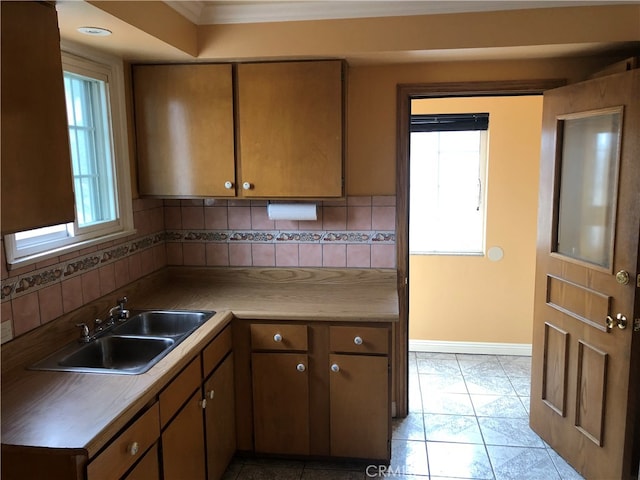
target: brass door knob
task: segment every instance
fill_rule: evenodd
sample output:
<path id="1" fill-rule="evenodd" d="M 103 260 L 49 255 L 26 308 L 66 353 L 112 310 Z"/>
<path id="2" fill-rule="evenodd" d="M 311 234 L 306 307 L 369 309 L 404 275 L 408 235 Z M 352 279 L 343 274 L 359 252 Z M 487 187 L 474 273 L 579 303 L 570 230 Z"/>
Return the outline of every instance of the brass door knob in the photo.
<path id="1" fill-rule="evenodd" d="M 623 285 L 627 285 L 629 283 L 630 279 L 630 275 L 627 271 L 623 270 L 620 270 L 620 271 L 616 273 L 616 280 L 619 284 Z"/>
<path id="2" fill-rule="evenodd" d="M 611 315 L 606 316 L 606 321 L 607 331 L 610 332 L 613 327 L 616 326 L 623 331 L 627 326 L 628 322 L 626 316 L 620 313 L 618 313 L 614 319 Z"/>

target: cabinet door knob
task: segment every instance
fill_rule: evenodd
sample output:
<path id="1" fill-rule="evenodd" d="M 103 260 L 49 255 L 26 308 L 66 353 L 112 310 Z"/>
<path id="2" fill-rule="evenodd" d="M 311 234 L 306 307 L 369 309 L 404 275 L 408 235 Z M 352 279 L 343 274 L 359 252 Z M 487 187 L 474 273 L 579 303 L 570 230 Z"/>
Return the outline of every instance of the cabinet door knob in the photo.
<path id="1" fill-rule="evenodd" d="M 335 364 L 332 364 L 331 367 L 331 371 L 336 373 L 340 371 L 340 369 L 339 365 Z"/>
<path id="2" fill-rule="evenodd" d="M 354 339 L 354 344 L 357 345 L 361 345 L 363 344 L 363 340 L 360 336 L 356 336 Z"/>
<path id="3" fill-rule="evenodd" d="M 215 395 L 215 391 L 213 389 L 209 391 L 208 396 L 210 400 L 213 400 Z"/>
<path id="4" fill-rule="evenodd" d="M 283 337 L 278 333 L 276 333 L 273 338 L 275 342 L 282 342 Z"/>
<path id="5" fill-rule="evenodd" d="M 207 402 L 206 398 L 203 398 L 199 403 L 202 409 L 205 409 L 207 404 Z"/>
<path id="6" fill-rule="evenodd" d="M 299 363 L 296 367 L 297 371 L 302 372 L 304 372 L 306 369 L 305 365 L 303 363 Z"/>
<path id="7" fill-rule="evenodd" d="M 229 181 L 226 181 L 224 184 L 225 189 L 232 189 L 233 187 L 233 182 Z"/>
<path id="8" fill-rule="evenodd" d="M 132 456 L 135 456 L 138 452 L 139 450 L 139 446 L 138 442 L 133 441 L 127 448 L 127 452 Z"/>
<path id="9" fill-rule="evenodd" d="M 252 184 L 248 182 L 244 182 L 243 185 L 242 184 L 244 190 L 250 190 L 252 188 Z"/>

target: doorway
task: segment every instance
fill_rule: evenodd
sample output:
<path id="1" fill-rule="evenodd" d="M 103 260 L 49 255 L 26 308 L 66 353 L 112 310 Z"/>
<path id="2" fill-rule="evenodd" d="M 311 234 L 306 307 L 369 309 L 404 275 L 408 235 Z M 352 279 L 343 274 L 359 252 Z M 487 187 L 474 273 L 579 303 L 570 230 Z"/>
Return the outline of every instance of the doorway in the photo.
<path id="1" fill-rule="evenodd" d="M 532 330 L 539 170 L 542 106 L 542 95 L 501 95 L 412 99 L 410 161 L 409 249 L 410 253 L 410 350 L 431 352 L 530 355 Z"/>
<path id="2" fill-rule="evenodd" d="M 408 415 L 408 377 L 410 265 L 409 238 L 410 150 L 410 126 L 411 104 L 414 99 L 423 99 L 516 95 L 540 95 L 543 91 L 565 84 L 560 80 L 529 81 L 452 83 L 420 85 L 399 85 L 397 89 L 397 172 L 396 176 L 397 208 L 397 225 L 396 229 L 398 289 L 399 293 L 399 321 L 396 329 L 395 344 L 395 395 L 397 416 L 402 417 Z"/>

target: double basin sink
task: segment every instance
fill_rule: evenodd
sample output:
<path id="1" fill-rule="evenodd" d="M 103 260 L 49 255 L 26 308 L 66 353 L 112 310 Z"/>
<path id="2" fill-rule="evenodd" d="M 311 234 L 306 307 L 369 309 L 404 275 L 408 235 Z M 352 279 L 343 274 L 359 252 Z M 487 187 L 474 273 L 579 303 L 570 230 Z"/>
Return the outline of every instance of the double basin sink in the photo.
<path id="1" fill-rule="evenodd" d="M 134 312 L 130 318 L 101 333 L 87 343 L 74 342 L 32 366 L 31 369 L 44 370 L 69 371 L 87 373 L 140 374 L 147 371 L 181 342 L 214 315 L 214 311 L 178 311 L 150 310 L 146 311 Z"/>

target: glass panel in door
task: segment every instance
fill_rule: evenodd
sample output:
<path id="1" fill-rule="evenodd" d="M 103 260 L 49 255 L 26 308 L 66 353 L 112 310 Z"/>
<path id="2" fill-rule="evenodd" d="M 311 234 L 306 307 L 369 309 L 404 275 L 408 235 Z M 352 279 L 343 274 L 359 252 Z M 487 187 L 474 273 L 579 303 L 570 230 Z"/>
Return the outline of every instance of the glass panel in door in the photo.
<path id="1" fill-rule="evenodd" d="M 556 252 L 569 258 L 602 267 L 607 270 L 612 269 L 615 218 L 618 192 L 618 181 L 622 112 L 622 107 L 618 108 L 558 117 L 558 133 L 561 144 L 559 199 L 557 222 Z"/>

